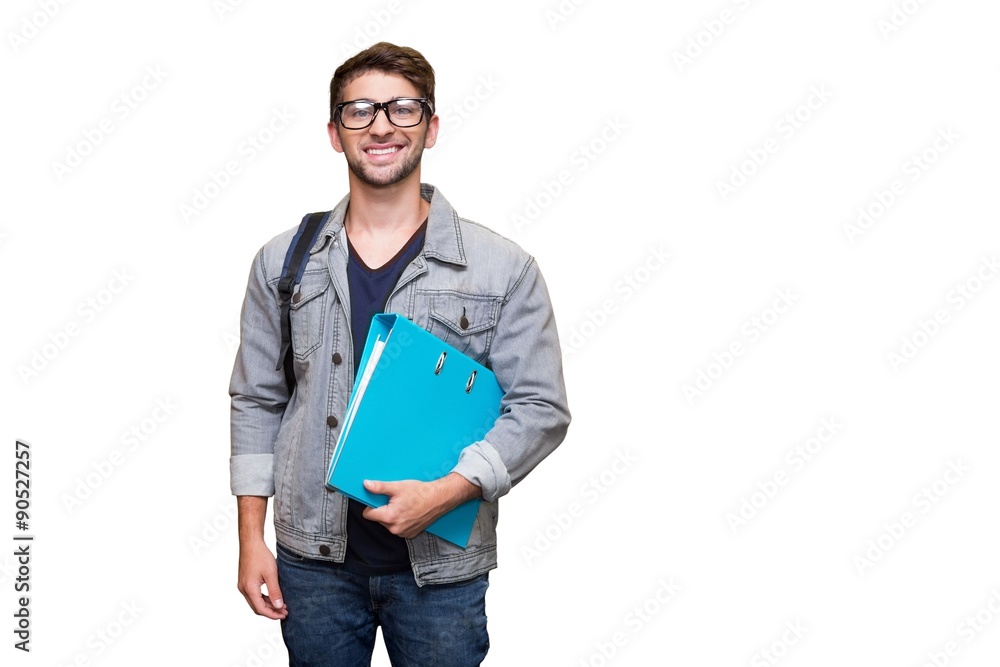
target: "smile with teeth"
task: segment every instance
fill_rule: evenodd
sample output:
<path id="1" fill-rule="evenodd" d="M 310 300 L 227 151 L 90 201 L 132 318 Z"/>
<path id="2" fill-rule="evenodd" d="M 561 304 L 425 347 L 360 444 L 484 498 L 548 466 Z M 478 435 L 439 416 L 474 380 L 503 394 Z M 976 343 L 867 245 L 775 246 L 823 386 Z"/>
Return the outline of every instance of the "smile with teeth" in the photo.
<path id="1" fill-rule="evenodd" d="M 391 146 L 393 147 L 381 148 L 380 149 L 374 148 L 368 148 L 365 152 L 371 155 L 384 155 L 394 153 L 399 150 L 399 146 Z"/>

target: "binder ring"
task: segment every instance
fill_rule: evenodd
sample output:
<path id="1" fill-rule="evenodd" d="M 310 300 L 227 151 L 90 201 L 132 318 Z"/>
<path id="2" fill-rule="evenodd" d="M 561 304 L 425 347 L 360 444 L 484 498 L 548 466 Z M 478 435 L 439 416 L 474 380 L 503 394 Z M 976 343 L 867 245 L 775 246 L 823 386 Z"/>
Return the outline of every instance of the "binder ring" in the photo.
<path id="1" fill-rule="evenodd" d="M 434 371 L 435 375 L 439 375 L 443 367 L 444 362 L 448 352 L 442 352 L 438 360 Z"/>
<path id="2" fill-rule="evenodd" d="M 466 388 L 465 390 L 467 394 L 471 392 L 477 375 L 477 371 L 473 370 L 467 382 Z"/>

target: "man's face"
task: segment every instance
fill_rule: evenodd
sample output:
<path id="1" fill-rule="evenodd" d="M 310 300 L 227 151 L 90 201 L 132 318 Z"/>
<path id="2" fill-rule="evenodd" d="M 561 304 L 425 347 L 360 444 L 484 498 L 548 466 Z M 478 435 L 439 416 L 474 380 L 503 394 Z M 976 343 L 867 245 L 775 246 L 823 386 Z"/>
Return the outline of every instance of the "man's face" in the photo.
<path id="1" fill-rule="evenodd" d="M 390 123 L 384 109 L 378 112 L 373 123 L 368 128 L 357 130 L 346 129 L 338 121 L 327 125 L 331 143 L 335 150 L 344 154 L 352 174 L 365 184 L 373 186 L 387 186 L 402 182 L 412 175 L 419 179 L 418 169 L 423 149 L 432 147 L 436 141 L 439 120 L 436 115 L 428 120 L 425 108 L 424 119 L 414 127 L 400 128 Z M 410 82 L 400 75 L 372 71 L 357 78 L 344 87 L 342 100 L 361 100 L 384 102 L 399 98 L 420 98 L 420 93 Z"/>

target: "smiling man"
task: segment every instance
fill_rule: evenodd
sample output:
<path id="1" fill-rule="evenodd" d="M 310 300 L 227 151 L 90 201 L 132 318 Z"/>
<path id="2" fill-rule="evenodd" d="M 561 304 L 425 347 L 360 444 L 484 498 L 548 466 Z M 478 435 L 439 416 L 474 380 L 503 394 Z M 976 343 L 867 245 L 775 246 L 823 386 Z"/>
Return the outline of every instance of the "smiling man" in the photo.
<path id="1" fill-rule="evenodd" d="M 497 501 L 561 443 L 569 423 L 556 325 L 545 284 L 534 259 L 514 243 L 458 215 L 438 189 L 420 181 L 421 153 L 435 145 L 440 124 L 434 110 L 434 71 L 418 51 L 381 42 L 352 57 L 337 69 L 330 85 L 330 143 L 348 163 L 349 193 L 325 219 L 289 305 L 292 382 L 282 369 L 282 318 L 277 284 L 296 228 L 277 236 L 263 247 L 253 262 L 242 313 L 241 340 L 230 387 L 232 399 L 231 490 L 238 498 L 240 549 L 238 587 L 255 613 L 279 620 L 292 665 L 369 666 L 378 626 L 393 665 L 464 667 L 481 664 L 489 647 L 484 603 L 489 571 L 496 567 Z M 325 475 L 342 423 L 372 316 L 380 312 L 398 312 L 493 370 L 505 393 L 500 416 L 480 441 L 467 443 L 452 471 L 435 481 L 389 480 L 365 482 L 371 492 L 388 496 L 389 504 L 373 510 L 324 487 Z M 423 530 L 436 519 L 469 498 L 483 499 L 467 548 L 460 548 Z M 264 541 L 265 514 L 273 494 L 277 559 Z M 406 438 L 406 423 L 398 423 L 399 438 Z"/>

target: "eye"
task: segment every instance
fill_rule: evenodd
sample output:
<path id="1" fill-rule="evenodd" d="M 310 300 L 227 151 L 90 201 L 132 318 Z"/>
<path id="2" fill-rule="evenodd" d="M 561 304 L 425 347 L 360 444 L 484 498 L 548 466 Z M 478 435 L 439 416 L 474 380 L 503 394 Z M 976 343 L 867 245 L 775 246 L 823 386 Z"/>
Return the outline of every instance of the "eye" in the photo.
<path id="1" fill-rule="evenodd" d="M 409 101 L 400 101 L 395 104 L 392 112 L 395 117 L 405 118 L 420 114 L 420 103 Z"/>
<path id="2" fill-rule="evenodd" d="M 345 107 L 345 115 L 352 119 L 361 120 L 367 119 L 371 113 L 372 106 L 367 104 L 352 104 Z"/>

